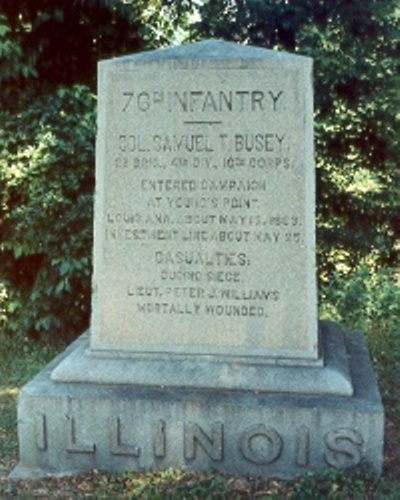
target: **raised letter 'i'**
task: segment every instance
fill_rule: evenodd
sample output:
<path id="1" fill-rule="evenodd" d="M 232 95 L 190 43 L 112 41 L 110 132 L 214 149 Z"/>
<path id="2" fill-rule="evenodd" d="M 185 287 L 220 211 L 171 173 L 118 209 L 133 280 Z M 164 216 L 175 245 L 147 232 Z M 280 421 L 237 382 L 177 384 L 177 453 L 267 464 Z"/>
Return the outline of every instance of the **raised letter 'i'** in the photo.
<path id="1" fill-rule="evenodd" d="M 310 436 L 309 429 L 304 426 L 297 429 L 296 446 L 296 461 L 297 465 L 302 466 L 306 466 L 309 461 L 309 454 Z"/>
<path id="2" fill-rule="evenodd" d="M 153 431 L 153 450 L 155 458 L 164 458 L 166 453 L 166 442 L 165 427 L 165 423 L 163 420 L 159 420 L 154 424 Z"/>

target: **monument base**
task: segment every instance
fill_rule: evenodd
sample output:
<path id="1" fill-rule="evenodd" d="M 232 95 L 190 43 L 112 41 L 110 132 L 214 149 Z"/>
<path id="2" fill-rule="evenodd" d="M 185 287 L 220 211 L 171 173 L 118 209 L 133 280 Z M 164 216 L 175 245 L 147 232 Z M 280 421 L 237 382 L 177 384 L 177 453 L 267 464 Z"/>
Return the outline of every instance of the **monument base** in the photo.
<path id="1" fill-rule="evenodd" d="M 89 347 L 89 335 L 85 334 L 75 343 L 75 347 L 69 355 L 64 358 L 52 372 L 51 379 L 56 382 L 94 383 L 159 387 L 182 387 L 198 389 L 213 389 L 246 390 L 269 392 L 303 394 L 317 394 L 351 396 L 353 391 L 345 342 L 344 334 L 338 325 L 321 322 L 321 345 L 322 357 L 312 364 L 304 360 L 294 360 L 267 358 L 257 358 L 250 356 L 205 355 L 161 353 L 123 353 L 116 351 L 92 352 Z"/>
<path id="2" fill-rule="evenodd" d="M 328 467 L 340 468 L 366 466 L 380 474 L 383 458 L 383 434 L 384 412 L 362 335 L 356 332 L 344 334 L 350 378 L 354 391 L 350 397 L 327 394 L 294 394 L 245 390 L 199 389 L 179 387 L 148 387 L 135 385 L 80 382 L 54 382 L 50 376 L 60 364 L 78 348 L 75 342 L 21 390 L 18 406 L 18 427 L 20 446 L 20 461 L 10 477 L 21 478 L 78 473 L 90 469 L 118 471 L 160 469 L 179 467 L 232 474 L 287 478 Z M 325 322 L 323 330 L 332 331 L 336 326 Z"/>

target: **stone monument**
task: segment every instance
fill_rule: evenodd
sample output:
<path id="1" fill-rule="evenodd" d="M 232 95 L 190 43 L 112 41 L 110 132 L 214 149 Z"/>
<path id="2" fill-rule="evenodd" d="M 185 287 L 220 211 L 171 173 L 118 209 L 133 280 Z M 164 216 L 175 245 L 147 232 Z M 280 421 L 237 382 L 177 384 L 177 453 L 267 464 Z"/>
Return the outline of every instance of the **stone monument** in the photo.
<path id="1" fill-rule="evenodd" d="M 317 321 L 315 254 L 315 216 L 312 72 L 311 58 L 213 40 L 103 61 L 98 68 L 98 131 L 96 161 L 94 264 L 91 329 L 21 390 L 18 409 L 20 460 L 13 477 L 71 473 L 93 468 L 111 470 L 141 470 L 182 467 L 227 473 L 287 477 L 330 466 L 340 468 L 366 464 L 379 473 L 382 465 L 383 409 L 361 334 L 344 332 L 335 324 Z"/>

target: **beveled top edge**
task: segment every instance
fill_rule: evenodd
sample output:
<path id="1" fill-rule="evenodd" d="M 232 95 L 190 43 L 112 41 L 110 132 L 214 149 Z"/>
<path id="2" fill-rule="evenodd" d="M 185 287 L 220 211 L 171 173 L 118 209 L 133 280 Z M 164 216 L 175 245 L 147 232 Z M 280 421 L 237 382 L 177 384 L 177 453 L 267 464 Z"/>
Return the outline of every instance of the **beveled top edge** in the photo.
<path id="1" fill-rule="evenodd" d="M 311 61 L 311 58 L 307 56 L 289 53 L 284 51 L 279 51 L 215 39 L 208 39 L 202 41 L 142 52 L 124 56 L 98 61 L 102 64 L 116 64 L 134 62 L 142 62 L 174 60 L 238 60 L 242 59 L 247 60 L 263 60 L 267 59 L 279 61 L 287 60 L 300 62 Z"/>

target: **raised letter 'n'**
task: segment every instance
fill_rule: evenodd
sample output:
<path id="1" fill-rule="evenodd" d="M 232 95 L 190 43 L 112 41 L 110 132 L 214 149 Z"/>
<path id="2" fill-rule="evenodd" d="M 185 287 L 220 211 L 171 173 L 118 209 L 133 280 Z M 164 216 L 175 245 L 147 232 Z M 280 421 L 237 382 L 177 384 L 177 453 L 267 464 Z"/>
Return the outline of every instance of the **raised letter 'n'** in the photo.
<path id="1" fill-rule="evenodd" d="M 217 422 L 212 425 L 211 437 L 208 436 L 199 425 L 190 422 L 185 424 L 184 433 L 184 455 L 186 460 L 192 460 L 196 458 L 197 443 L 213 461 L 223 461 L 223 424 Z"/>

